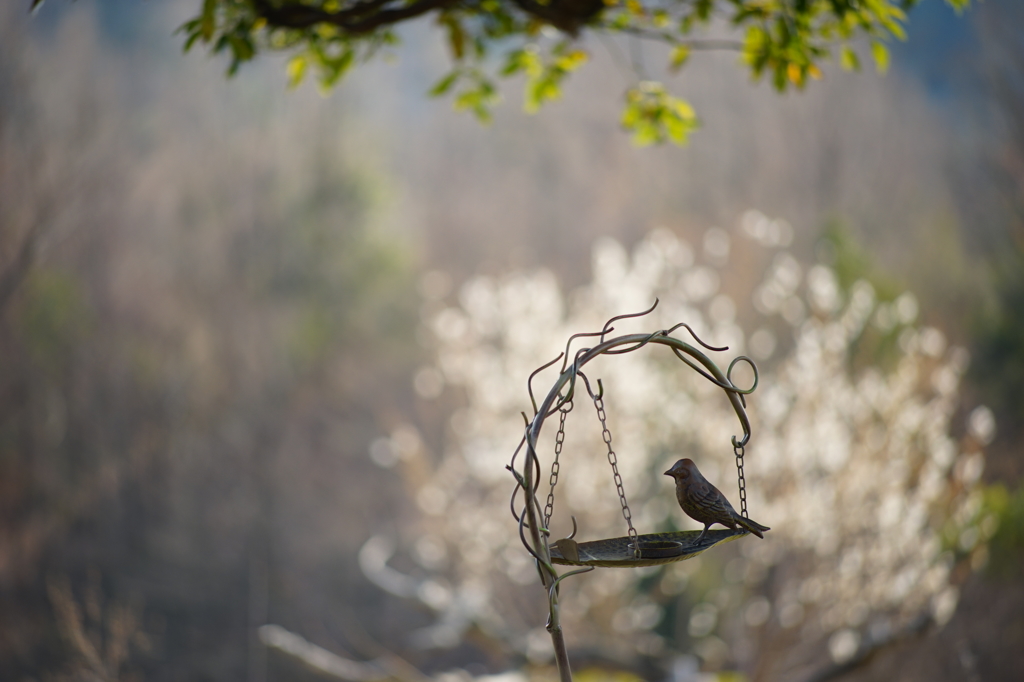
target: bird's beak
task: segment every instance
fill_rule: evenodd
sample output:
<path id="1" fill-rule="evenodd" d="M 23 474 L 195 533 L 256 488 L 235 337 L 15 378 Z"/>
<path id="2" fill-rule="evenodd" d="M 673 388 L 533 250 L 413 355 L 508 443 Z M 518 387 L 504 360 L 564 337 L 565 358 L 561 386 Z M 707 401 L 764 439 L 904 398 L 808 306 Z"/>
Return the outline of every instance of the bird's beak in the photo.
<path id="1" fill-rule="evenodd" d="M 674 474 L 673 469 L 669 469 L 668 471 L 664 472 L 664 475 L 671 476 Z"/>

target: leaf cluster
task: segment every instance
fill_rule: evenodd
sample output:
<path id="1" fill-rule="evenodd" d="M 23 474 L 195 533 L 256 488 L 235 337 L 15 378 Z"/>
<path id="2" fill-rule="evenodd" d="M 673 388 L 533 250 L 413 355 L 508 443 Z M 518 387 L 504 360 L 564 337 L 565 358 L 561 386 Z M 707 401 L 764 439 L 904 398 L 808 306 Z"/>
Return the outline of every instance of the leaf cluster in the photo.
<path id="1" fill-rule="evenodd" d="M 394 28 L 406 21 L 430 15 L 441 29 L 454 65 L 429 91 L 434 96 L 452 94 L 455 108 L 472 112 L 482 121 L 490 120 L 492 106 L 499 101 L 497 78 L 525 77 L 524 108 L 531 112 L 560 96 L 565 78 L 589 59 L 581 40 L 587 34 L 635 36 L 670 45 L 668 68 L 674 73 L 685 66 L 694 50 L 724 49 L 737 51 L 754 79 L 768 78 L 778 91 L 804 87 L 810 79 L 822 78 L 822 64 L 835 58 L 844 69 L 858 70 L 862 62 L 856 48 L 867 46 L 879 72 L 885 72 L 889 63 L 888 41 L 905 39 L 906 11 L 920 0 L 203 0 L 200 12 L 181 27 L 187 50 L 198 42 L 230 57 L 229 75 L 264 49 L 292 52 L 288 68 L 289 82 L 297 86 L 313 68 L 321 88 L 331 88 L 355 65 L 374 57 L 380 50 L 400 44 Z M 690 107 L 638 73 L 638 85 L 627 91 L 622 123 L 640 145 L 668 141 L 683 145 L 697 121 Z M 960 11 L 970 0 L 945 0 Z M 722 32 L 726 38 L 710 37 L 713 32 Z"/>

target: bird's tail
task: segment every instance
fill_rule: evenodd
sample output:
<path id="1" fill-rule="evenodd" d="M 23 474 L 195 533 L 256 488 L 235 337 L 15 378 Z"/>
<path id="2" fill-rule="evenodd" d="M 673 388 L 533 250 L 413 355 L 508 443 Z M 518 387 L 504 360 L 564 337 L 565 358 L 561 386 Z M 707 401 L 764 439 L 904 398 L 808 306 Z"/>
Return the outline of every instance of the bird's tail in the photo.
<path id="1" fill-rule="evenodd" d="M 763 531 L 771 530 L 770 528 L 757 523 L 750 519 L 737 514 L 734 519 L 738 525 L 759 537 L 763 539 Z"/>

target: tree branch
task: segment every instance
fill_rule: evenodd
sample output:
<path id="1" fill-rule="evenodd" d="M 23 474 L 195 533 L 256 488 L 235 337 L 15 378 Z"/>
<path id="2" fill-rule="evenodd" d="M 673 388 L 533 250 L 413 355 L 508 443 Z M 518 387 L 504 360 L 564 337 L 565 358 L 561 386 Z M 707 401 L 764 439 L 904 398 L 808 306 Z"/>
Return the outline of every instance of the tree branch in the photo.
<path id="1" fill-rule="evenodd" d="M 603 0 L 554 0 L 548 4 L 542 4 L 536 0 L 511 0 L 515 5 L 526 14 L 540 18 L 570 35 L 576 36 L 580 28 L 598 15 L 605 6 Z"/>
<path id="2" fill-rule="evenodd" d="M 276 649 L 296 659 L 311 668 L 327 675 L 350 682 L 366 682 L 386 679 L 388 674 L 375 665 L 344 658 L 313 644 L 304 638 L 277 625 L 262 625 L 258 631 L 259 637 L 265 646 Z"/>
<path id="3" fill-rule="evenodd" d="M 696 50 L 721 50 L 742 51 L 744 47 L 743 41 L 728 39 L 703 39 L 697 38 L 693 39 L 679 38 L 669 32 L 634 26 L 619 27 L 604 23 L 600 23 L 595 28 L 633 35 L 643 38 L 657 40 L 672 45 L 686 46 Z"/>
<path id="4" fill-rule="evenodd" d="M 256 3 L 257 13 L 272 26 L 286 28 L 306 28 L 322 23 L 336 26 L 351 34 L 361 34 L 370 32 L 381 26 L 391 24 L 422 15 L 433 10 L 453 5 L 459 0 L 424 0 L 394 9 L 383 9 L 396 0 L 371 0 L 357 4 L 347 9 L 334 13 L 330 13 L 318 8 L 295 5 L 284 7 L 273 7 L 265 0 L 261 0 Z"/>

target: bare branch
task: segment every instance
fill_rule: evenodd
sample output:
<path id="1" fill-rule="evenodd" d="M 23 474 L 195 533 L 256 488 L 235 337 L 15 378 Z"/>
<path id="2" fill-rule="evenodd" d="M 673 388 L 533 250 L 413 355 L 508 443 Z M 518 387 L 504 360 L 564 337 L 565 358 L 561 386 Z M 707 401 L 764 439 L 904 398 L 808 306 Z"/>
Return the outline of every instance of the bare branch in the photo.
<path id="1" fill-rule="evenodd" d="M 595 27 L 600 29 L 633 35 L 643 38 L 655 40 L 676 46 L 685 46 L 695 50 L 717 50 L 740 51 L 744 50 L 744 44 L 741 40 L 727 39 L 720 39 L 680 38 L 668 31 L 657 30 L 636 26 L 617 27 L 607 23 L 601 23 Z"/>
<path id="2" fill-rule="evenodd" d="M 386 679 L 390 676 L 374 664 L 359 662 L 339 656 L 310 642 L 299 635 L 291 632 L 278 625 L 268 624 L 260 627 L 258 632 L 261 642 L 268 647 L 276 649 L 296 659 L 308 667 L 336 678 L 353 682 L 367 682 Z"/>
<path id="3" fill-rule="evenodd" d="M 595 17 L 605 6 L 603 0 L 555 0 L 549 3 L 542 4 L 534 0 L 512 0 L 514 4 L 526 13 L 544 20 L 556 27 L 574 36 L 578 34 L 579 29 Z"/>
<path id="4" fill-rule="evenodd" d="M 295 5 L 277 8 L 263 1 L 257 3 L 257 11 L 270 25 L 285 28 L 306 28 L 322 23 L 336 26 L 351 34 L 359 34 L 368 33 L 380 27 L 416 17 L 431 11 L 454 5 L 458 0 L 423 0 L 393 9 L 384 9 L 392 0 L 370 0 L 369 2 L 359 3 L 348 9 L 333 13 L 317 8 Z"/>

